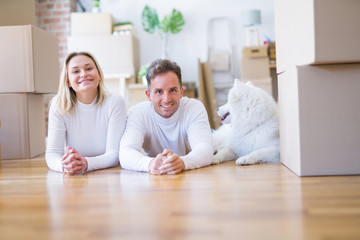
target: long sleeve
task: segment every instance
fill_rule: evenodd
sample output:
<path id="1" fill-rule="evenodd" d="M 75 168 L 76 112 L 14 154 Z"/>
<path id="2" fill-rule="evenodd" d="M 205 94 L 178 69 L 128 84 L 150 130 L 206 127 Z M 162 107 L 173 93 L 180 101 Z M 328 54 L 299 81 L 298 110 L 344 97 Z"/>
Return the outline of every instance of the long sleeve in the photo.
<path id="1" fill-rule="evenodd" d="M 60 161 L 64 153 L 65 146 L 69 145 L 79 152 L 82 156 L 86 158 L 88 163 L 88 171 L 112 167 L 118 165 L 118 155 L 120 140 L 124 130 L 126 122 L 126 108 L 125 103 L 122 97 L 117 95 L 112 95 L 107 97 L 105 101 L 101 106 L 97 106 L 95 102 L 89 105 L 78 102 L 76 107 L 71 115 L 59 115 L 51 105 L 49 115 L 49 122 L 48 139 L 46 155 L 46 160 L 50 169 L 57 171 L 62 171 Z"/>
<path id="2" fill-rule="evenodd" d="M 50 104 L 48 122 L 48 133 L 46 153 L 45 158 L 48 166 L 51 170 L 62 172 L 61 159 L 64 154 L 65 144 L 65 138 L 66 132 L 65 121 L 64 117 L 57 113 L 53 104 Z"/>
<path id="3" fill-rule="evenodd" d="M 206 111 L 201 102 L 194 99 L 183 98 L 178 111 L 169 118 L 163 118 L 154 111 L 150 102 L 142 103 L 129 110 L 126 129 L 120 144 L 120 154 L 119 156 L 121 167 L 132 170 L 143 171 L 148 171 L 148 166 L 151 160 L 165 149 L 169 149 L 180 156 L 183 160 L 185 165 L 185 169 L 192 169 L 210 165 L 212 161 L 213 147 L 211 131 Z"/>
<path id="4" fill-rule="evenodd" d="M 122 138 L 120 143 L 119 156 L 120 164 L 122 168 L 131 170 L 140 171 L 144 171 L 148 172 L 148 166 L 152 158 L 147 156 L 142 153 L 142 148 L 146 132 L 146 127 L 152 127 L 150 126 L 146 126 L 141 116 L 140 112 L 130 110 L 129 112 L 125 131 Z"/>
<path id="5" fill-rule="evenodd" d="M 186 117 L 187 119 L 188 132 L 187 130 L 189 144 L 190 144 L 191 151 L 185 156 L 179 156 L 183 159 L 185 166 L 186 170 L 198 168 L 212 164 L 213 148 L 213 142 L 211 133 L 211 129 L 208 121 L 208 117 L 205 109 L 201 102 L 195 102 L 191 107 L 190 112 L 188 112 Z"/>

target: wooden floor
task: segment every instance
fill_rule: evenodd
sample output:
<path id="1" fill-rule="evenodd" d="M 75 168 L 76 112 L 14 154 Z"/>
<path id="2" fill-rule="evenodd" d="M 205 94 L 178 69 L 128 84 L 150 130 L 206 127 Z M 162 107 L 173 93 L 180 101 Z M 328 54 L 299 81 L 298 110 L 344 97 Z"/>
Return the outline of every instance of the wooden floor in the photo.
<path id="1" fill-rule="evenodd" d="M 84 175 L 70 176 L 48 170 L 43 156 L 29 160 L 2 160 L 0 171 L 0 240 L 11 239 L 256 239 L 325 239 L 360 240 L 360 176 L 314 177 L 299 178 L 280 163 L 240 167 L 231 162 L 190 171 L 174 176 L 152 176 L 148 174 L 123 170 L 120 167 L 88 173 Z"/>

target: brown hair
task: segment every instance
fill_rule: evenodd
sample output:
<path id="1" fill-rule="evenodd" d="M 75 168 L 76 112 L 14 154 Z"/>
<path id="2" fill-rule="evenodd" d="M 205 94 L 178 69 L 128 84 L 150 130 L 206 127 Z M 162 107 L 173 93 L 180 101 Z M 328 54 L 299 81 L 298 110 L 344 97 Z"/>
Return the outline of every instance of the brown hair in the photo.
<path id="1" fill-rule="evenodd" d="M 181 69 L 177 64 L 176 62 L 173 62 L 167 59 L 157 59 L 152 62 L 148 68 L 146 73 L 146 77 L 147 81 L 148 89 L 150 89 L 151 80 L 157 76 L 158 74 L 165 73 L 172 71 L 176 74 L 179 80 L 180 86 L 182 85 L 181 73 Z"/>

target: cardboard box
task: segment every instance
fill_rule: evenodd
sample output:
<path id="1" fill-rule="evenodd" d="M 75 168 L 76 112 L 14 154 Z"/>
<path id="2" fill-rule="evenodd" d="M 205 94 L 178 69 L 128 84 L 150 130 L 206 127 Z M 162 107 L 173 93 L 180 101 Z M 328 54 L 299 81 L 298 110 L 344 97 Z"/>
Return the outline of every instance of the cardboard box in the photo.
<path id="1" fill-rule="evenodd" d="M 194 98 L 198 97 L 196 95 L 196 83 L 194 82 L 182 82 L 182 86 L 184 90 L 183 91 L 183 96 L 185 96 L 189 98 Z"/>
<path id="2" fill-rule="evenodd" d="M 6 93 L 21 92 L 56 93 L 59 82 L 59 65 L 58 42 L 57 38 L 51 34 L 36 27 L 31 25 L 25 25 L 23 26 L 1 26 L 0 29 L 0 64 L 1 68 L 0 75 L 0 92 Z"/>
<path id="3" fill-rule="evenodd" d="M 267 57 L 259 57 L 257 58 L 243 58 L 241 61 L 241 78 L 251 79 L 256 78 L 266 78 L 270 77 L 270 71 L 269 58 Z"/>
<path id="4" fill-rule="evenodd" d="M 276 50 L 277 72 L 280 73 L 285 71 L 295 65 L 321 64 L 353 62 L 360 62 L 360 46 L 359 42 L 360 30 L 360 1 L 356 0 L 347 0 L 343 1 L 335 0 L 298 0 L 294 1 L 282 0 L 275 0 L 275 28 Z"/>
<path id="5" fill-rule="evenodd" d="M 262 89 L 270 95 L 273 96 L 272 83 L 272 79 L 271 77 L 268 77 L 264 78 L 254 78 L 252 79 L 242 78 L 241 81 L 246 82 L 250 81 L 251 83 L 252 81 L 253 85 Z"/>
<path id="6" fill-rule="evenodd" d="M 203 103 L 205 107 L 207 112 L 210 125 L 212 129 L 217 129 L 220 125 L 220 119 L 218 115 L 216 110 L 218 106 L 212 75 L 211 66 L 210 62 L 204 62 L 202 63 L 198 58 L 198 63 L 199 85 L 199 100 Z"/>
<path id="7" fill-rule="evenodd" d="M 253 58 L 262 57 L 260 58 L 268 57 L 268 47 L 266 46 L 253 46 L 251 47 L 244 47 L 242 53 L 242 57 L 245 58 Z"/>
<path id="8" fill-rule="evenodd" d="M 113 26 L 112 15 L 109 13 L 92 13 L 72 12 L 71 15 L 71 34 L 72 36 L 105 35 L 112 35 L 112 24 Z"/>
<path id="9" fill-rule="evenodd" d="M 130 107 L 135 105 L 140 102 L 147 101 L 148 101 L 148 99 L 145 93 L 145 91 L 147 88 L 147 86 L 143 84 L 129 84 L 128 86 L 129 96 L 129 100 L 127 104 L 127 107 L 130 108 Z"/>
<path id="10" fill-rule="evenodd" d="M 0 162 L 1 160 L 1 140 L 0 142 Z M 0 129 L 1 127 L 1 118 L 0 120 Z"/>
<path id="11" fill-rule="evenodd" d="M 43 95 L 39 94 L 26 93 L 14 94 L 6 94 L 0 93 L 0 114 L 1 118 L 0 139 L 2 150 L 2 159 L 18 159 L 31 158 L 39 155 L 45 153 L 45 113 Z"/>
<path id="12" fill-rule="evenodd" d="M 359 105 L 360 101 L 359 86 L 360 64 L 341 64 L 335 65 L 301 66 L 294 68 L 279 75 L 279 110 L 280 132 L 281 162 L 290 169 L 300 176 L 335 175 L 360 174 L 360 110 Z"/>
<path id="13" fill-rule="evenodd" d="M 30 24 L 32 25 L 36 25 L 35 0 L 1 0 L 0 3 L 0 26 L 22 25 L 26 25 Z"/>
<path id="14" fill-rule="evenodd" d="M 104 74 L 128 73 L 135 77 L 137 74 L 139 67 L 138 44 L 137 38 L 130 34 L 126 35 L 120 35 L 116 36 L 108 35 L 81 36 L 70 36 L 68 39 L 68 52 L 77 51 L 87 51 L 93 54 L 99 63 L 102 69 Z"/>
<path id="15" fill-rule="evenodd" d="M 276 60 L 276 47 L 275 42 L 271 42 L 273 43 L 269 43 L 269 59 L 272 60 Z"/>

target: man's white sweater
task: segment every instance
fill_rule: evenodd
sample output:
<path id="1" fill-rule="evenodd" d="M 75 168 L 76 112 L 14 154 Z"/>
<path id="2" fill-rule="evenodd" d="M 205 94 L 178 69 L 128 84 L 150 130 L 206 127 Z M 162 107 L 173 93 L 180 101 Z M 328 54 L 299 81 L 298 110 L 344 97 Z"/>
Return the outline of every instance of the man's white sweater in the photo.
<path id="1" fill-rule="evenodd" d="M 186 170 L 202 167 L 212 163 L 213 147 L 211 131 L 206 111 L 202 103 L 195 99 L 184 97 L 180 101 L 179 109 L 169 118 L 164 118 L 155 112 L 151 102 L 142 102 L 131 108 L 128 112 L 128 116 L 126 128 L 120 144 L 119 156 L 121 167 L 127 169 L 139 171 L 149 171 L 148 166 L 150 162 L 157 154 L 162 153 L 164 149 L 168 149 L 179 155 L 184 162 Z"/>

